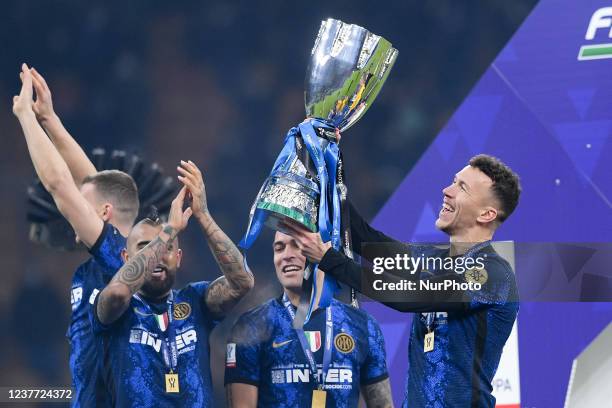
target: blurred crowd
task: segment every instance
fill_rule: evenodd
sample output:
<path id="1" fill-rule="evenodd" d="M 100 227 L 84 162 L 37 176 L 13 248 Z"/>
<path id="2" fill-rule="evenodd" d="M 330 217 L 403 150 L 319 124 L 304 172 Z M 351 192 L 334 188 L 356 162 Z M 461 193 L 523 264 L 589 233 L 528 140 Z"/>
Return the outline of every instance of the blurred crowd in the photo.
<path id="1" fill-rule="evenodd" d="M 29 242 L 26 215 L 26 189 L 34 174 L 24 141 L 11 110 L 12 95 L 20 88 L 18 73 L 21 62 L 26 62 L 45 75 L 53 94 L 55 109 L 72 135 L 88 151 L 97 146 L 137 153 L 160 164 L 172 177 L 180 159 L 192 159 L 203 171 L 212 215 L 236 243 L 246 227 L 249 208 L 280 149 L 286 131 L 304 118 L 303 83 L 308 59 L 321 20 L 331 17 L 358 24 L 388 39 L 399 51 L 398 60 L 372 109 L 342 137 L 350 197 L 366 218 L 372 219 L 535 4 L 535 0 L 464 2 L 448 0 L 431 2 L 411 1 L 375 2 L 351 0 L 292 2 L 278 0 L 233 2 L 217 0 L 173 2 L 151 1 L 118 2 L 44 1 L 21 0 L 3 3 L 0 15 L 0 121 L 3 144 L 0 154 L 0 216 L 3 269 L 0 290 L 0 362 L 0 385 L 69 385 L 66 331 L 68 324 L 70 278 L 76 266 L 87 256 L 83 253 L 61 253 Z M 213 278 L 219 274 L 197 227 L 191 226 L 181 241 L 185 256 L 178 283 Z M 281 290 L 274 285 L 270 235 L 265 235 L 249 254 L 249 264 L 257 279 L 257 289 L 239 310 L 243 310 Z M 212 344 L 220 345 L 231 318 L 214 334 Z M 220 347 L 214 358 L 223 359 Z"/>

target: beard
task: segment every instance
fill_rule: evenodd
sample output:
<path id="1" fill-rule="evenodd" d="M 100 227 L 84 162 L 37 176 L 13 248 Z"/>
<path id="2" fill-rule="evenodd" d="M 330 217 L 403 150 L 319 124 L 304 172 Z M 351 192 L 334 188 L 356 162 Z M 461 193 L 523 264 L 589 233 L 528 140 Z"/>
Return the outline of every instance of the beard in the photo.
<path id="1" fill-rule="evenodd" d="M 164 280 L 151 280 L 150 278 L 146 278 L 141 290 L 146 297 L 153 299 L 159 298 L 167 294 L 172 288 L 174 286 L 175 278 L 174 274 L 170 274 L 166 273 Z"/>

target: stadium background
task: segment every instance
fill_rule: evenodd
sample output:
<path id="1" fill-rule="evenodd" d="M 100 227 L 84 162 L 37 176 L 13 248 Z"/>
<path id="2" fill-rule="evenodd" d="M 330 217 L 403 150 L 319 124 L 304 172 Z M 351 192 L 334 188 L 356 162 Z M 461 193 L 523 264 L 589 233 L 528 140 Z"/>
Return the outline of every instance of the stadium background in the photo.
<path id="1" fill-rule="evenodd" d="M 363 26 L 389 39 L 401 54 L 374 107 L 345 135 L 342 146 L 347 162 L 347 174 L 351 198 L 367 219 L 372 219 L 392 195 L 532 9 L 536 1 L 438 2 L 399 1 L 374 5 L 367 1 L 257 2 L 193 1 L 171 4 L 164 2 L 79 2 L 70 0 L 44 2 L 24 1 L 4 3 L 0 21 L 0 117 L 4 146 L 0 153 L 1 243 L 4 264 L 0 289 L 0 385 L 66 385 L 70 382 L 67 363 L 68 345 L 64 337 L 69 318 L 69 282 L 74 269 L 85 257 L 85 253 L 62 253 L 29 243 L 25 215 L 26 189 L 34 174 L 23 139 L 9 102 L 19 88 L 18 71 L 21 61 L 33 65 L 45 76 L 53 93 L 55 110 L 74 137 L 88 151 L 97 146 L 125 149 L 157 162 L 172 176 L 179 159 L 193 159 L 204 172 L 211 211 L 219 224 L 237 242 L 242 235 L 251 203 L 277 154 L 286 130 L 303 119 L 303 79 L 309 53 L 321 20 L 331 16 Z M 179 284 L 202 279 L 213 279 L 218 273 L 198 229 L 192 225 L 183 235 L 184 262 L 179 274 Z M 268 235 L 264 235 L 249 255 L 249 262 L 257 277 L 257 289 L 242 303 L 236 314 L 279 292 L 273 273 Z M 212 335 L 217 397 L 222 401 L 223 338 L 236 315 L 232 316 Z M 467 150 L 464 157 L 449 157 L 439 173 L 469 158 Z M 403 386 L 404 372 L 395 367 L 393 381 L 395 390 Z M 397 238 L 411 239 L 418 231 L 410 224 L 410 232 L 396 233 Z M 388 364 L 406 358 L 405 349 L 400 347 Z M 408 218 L 421 220 L 421 208 Z M 382 227 L 386 221 L 379 216 L 377 223 Z M 430 157 L 426 165 L 437 166 Z"/>

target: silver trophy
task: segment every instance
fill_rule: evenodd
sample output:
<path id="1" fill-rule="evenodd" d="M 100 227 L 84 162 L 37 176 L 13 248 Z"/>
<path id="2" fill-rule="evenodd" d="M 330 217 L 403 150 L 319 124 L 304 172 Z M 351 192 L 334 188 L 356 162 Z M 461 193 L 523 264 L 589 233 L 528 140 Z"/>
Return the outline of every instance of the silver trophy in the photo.
<path id="1" fill-rule="evenodd" d="M 305 103 L 307 116 L 325 120 L 343 132 L 360 119 L 376 98 L 390 71 L 399 52 L 385 39 L 357 25 L 347 24 L 335 19 L 328 19 L 322 23 L 312 51 L 305 82 Z"/>
<path id="2" fill-rule="evenodd" d="M 307 118 L 316 120 L 314 127 L 317 134 L 315 150 L 323 154 L 331 143 L 338 143 L 338 133 L 346 130 L 362 117 L 374 101 L 387 78 L 399 52 L 385 39 L 359 26 L 332 19 L 328 19 L 322 23 L 312 50 L 305 81 L 305 104 Z M 278 221 L 289 219 L 305 226 L 313 232 L 318 230 L 320 194 L 326 187 L 320 185 L 320 177 L 312 160 L 312 146 L 304 147 L 304 137 L 301 125 L 295 139 L 296 155 L 290 155 L 271 173 L 256 200 L 255 207 L 268 212 L 265 224 L 275 230 L 282 230 Z M 329 174 L 329 178 L 336 177 L 339 194 L 347 195 L 340 171 L 335 174 Z"/>

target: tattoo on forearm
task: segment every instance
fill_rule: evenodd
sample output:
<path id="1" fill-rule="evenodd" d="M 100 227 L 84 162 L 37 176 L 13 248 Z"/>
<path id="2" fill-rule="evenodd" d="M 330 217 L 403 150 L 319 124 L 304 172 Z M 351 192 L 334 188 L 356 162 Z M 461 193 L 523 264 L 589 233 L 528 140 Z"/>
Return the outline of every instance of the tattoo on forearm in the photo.
<path id="1" fill-rule="evenodd" d="M 364 399 L 368 408 L 388 408 L 393 407 L 393 403 L 391 395 L 391 391 L 389 379 L 384 380 L 370 385 L 365 386 L 363 391 Z"/>
<path id="2" fill-rule="evenodd" d="M 168 226 L 162 230 L 170 237 L 166 243 L 158 236 L 131 258 L 126 264 L 122 266 L 105 289 L 101 292 L 97 307 L 97 314 L 99 319 L 104 323 L 112 322 L 120 316 L 128 306 L 130 297 L 138 291 L 144 283 L 146 273 L 152 272 L 158 263 L 161 257 L 170 249 L 175 237 L 175 229 Z M 128 291 L 121 287 L 122 285 L 127 287 Z"/>
<path id="3" fill-rule="evenodd" d="M 228 236 L 223 232 L 213 220 L 209 218 L 202 226 L 212 253 L 224 276 L 217 279 L 211 284 L 207 291 L 206 298 L 206 302 L 210 310 L 215 314 L 220 315 L 224 314 L 236 304 L 254 285 L 254 279 L 250 272 L 246 270 L 242 255 L 238 249 Z"/>
<path id="4" fill-rule="evenodd" d="M 112 280 L 114 282 L 120 282 L 126 285 L 129 289 L 131 294 L 136 293 L 140 288 L 144 282 L 145 272 L 152 271 L 159 262 L 159 260 L 168 249 L 174 238 L 171 238 L 167 243 L 158 237 L 157 237 L 134 256 L 116 273 Z"/>

